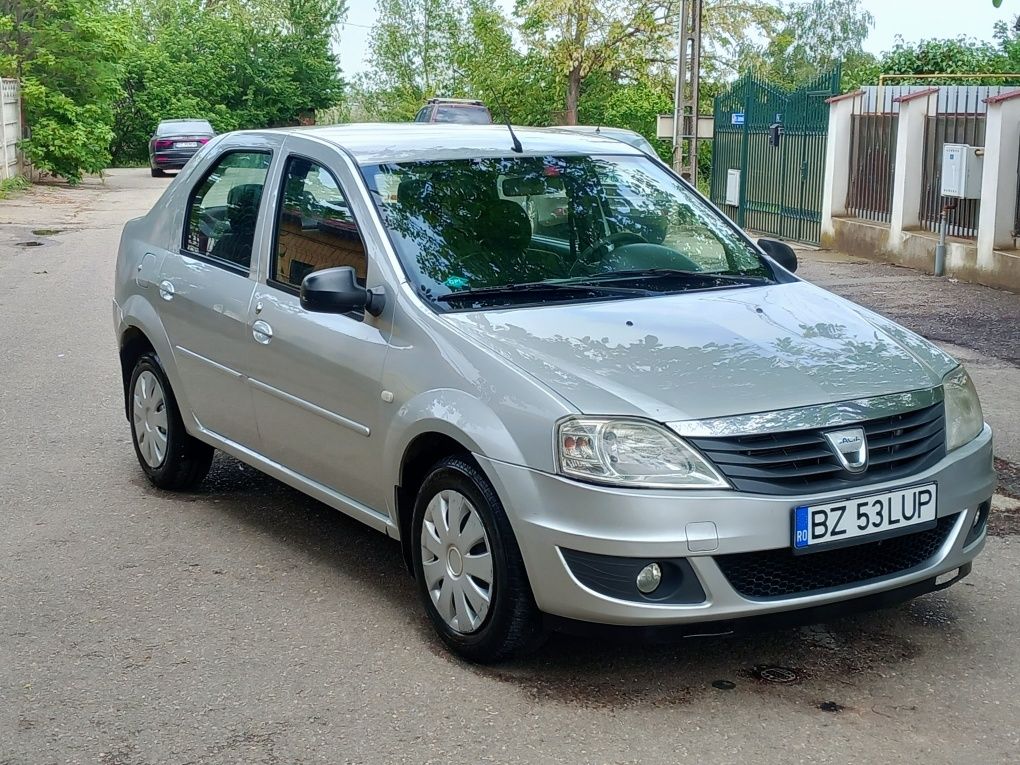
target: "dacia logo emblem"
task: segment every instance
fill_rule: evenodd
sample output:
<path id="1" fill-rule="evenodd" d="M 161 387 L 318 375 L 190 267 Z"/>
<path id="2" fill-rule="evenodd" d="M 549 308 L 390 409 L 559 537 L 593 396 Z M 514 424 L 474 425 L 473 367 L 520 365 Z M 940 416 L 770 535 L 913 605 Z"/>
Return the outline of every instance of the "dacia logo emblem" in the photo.
<path id="1" fill-rule="evenodd" d="M 834 454 L 843 468 L 850 473 L 860 473 L 866 470 L 868 465 L 868 451 L 866 435 L 863 428 L 852 428 L 836 431 L 831 431 L 823 434 Z"/>

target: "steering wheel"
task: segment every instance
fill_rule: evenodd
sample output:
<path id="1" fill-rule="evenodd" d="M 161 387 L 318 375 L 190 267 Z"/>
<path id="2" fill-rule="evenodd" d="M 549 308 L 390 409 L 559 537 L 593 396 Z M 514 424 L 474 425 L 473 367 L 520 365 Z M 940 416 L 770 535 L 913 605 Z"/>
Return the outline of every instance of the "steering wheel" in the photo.
<path id="1" fill-rule="evenodd" d="M 638 234 L 628 231 L 621 231 L 610 235 L 594 243 L 581 252 L 569 270 L 568 275 L 574 277 L 579 267 L 593 265 L 589 260 L 597 251 L 606 249 L 610 245 L 618 246 L 619 245 L 647 243 L 647 240 Z"/>

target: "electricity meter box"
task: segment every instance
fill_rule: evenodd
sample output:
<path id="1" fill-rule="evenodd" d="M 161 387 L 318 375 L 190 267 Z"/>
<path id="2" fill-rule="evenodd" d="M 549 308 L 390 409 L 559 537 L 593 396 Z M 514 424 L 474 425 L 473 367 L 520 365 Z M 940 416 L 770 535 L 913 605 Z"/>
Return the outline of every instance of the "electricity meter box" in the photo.
<path id="1" fill-rule="evenodd" d="M 741 171 L 738 169 L 728 169 L 727 174 L 724 200 L 726 205 L 739 206 L 740 202 L 740 193 Z"/>
<path id="2" fill-rule="evenodd" d="M 942 196 L 966 199 L 976 199 L 980 197 L 981 190 L 984 148 L 961 144 L 945 144 L 943 148 L 941 182 L 941 192 Z"/>

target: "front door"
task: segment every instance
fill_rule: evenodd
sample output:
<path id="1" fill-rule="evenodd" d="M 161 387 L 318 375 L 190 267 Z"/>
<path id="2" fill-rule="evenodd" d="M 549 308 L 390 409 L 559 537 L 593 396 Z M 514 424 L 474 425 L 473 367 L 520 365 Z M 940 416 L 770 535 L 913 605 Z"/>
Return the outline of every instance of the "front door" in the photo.
<path id="1" fill-rule="evenodd" d="M 253 345 L 248 322 L 255 285 L 252 269 L 252 247 L 271 155 L 267 152 L 230 151 L 221 158 L 191 193 L 185 217 L 183 241 L 179 250 L 167 253 L 157 280 L 162 318 L 172 345 L 186 399 L 203 429 L 248 447 L 258 449 L 258 435 L 251 398 L 243 373 L 246 357 Z"/>
<path id="2" fill-rule="evenodd" d="M 293 154 L 287 158 L 276 207 L 276 226 L 269 261 L 268 279 L 256 286 L 250 317 L 252 335 L 256 342 L 247 366 L 264 455 L 300 474 L 380 513 L 386 506 L 385 492 L 378 477 L 383 438 L 378 431 L 382 369 L 388 345 L 386 333 L 373 317 L 356 313 L 341 315 L 309 313 L 300 306 L 299 284 L 306 274 L 329 267 L 352 266 L 363 285 L 372 267 L 347 198 L 329 165 L 331 152 L 310 147 L 308 156 Z"/>

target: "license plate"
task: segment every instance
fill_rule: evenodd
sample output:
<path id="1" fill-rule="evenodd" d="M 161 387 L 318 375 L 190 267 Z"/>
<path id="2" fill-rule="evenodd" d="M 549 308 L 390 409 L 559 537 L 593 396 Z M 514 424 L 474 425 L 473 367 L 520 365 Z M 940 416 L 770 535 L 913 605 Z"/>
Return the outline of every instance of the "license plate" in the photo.
<path id="1" fill-rule="evenodd" d="M 185 141 L 175 143 L 175 148 L 197 148 L 199 144 L 197 141 Z"/>
<path id="2" fill-rule="evenodd" d="M 822 504 L 796 507 L 793 513 L 793 546 L 796 551 L 808 552 L 823 546 L 840 546 L 844 543 L 866 537 L 895 536 L 901 529 L 925 525 L 934 526 L 937 509 L 937 484 L 930 484 L 874 494 Z"/>

